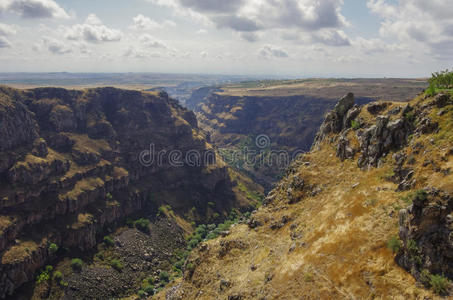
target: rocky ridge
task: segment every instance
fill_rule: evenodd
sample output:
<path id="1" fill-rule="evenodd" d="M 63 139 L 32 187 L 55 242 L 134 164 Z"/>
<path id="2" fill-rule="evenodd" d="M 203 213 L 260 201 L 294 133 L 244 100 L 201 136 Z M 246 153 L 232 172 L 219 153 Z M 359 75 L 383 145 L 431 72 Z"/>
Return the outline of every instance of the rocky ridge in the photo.
<path id="1" fill-rule="evenodd" d="M 160 299 L 262 299 L 305 297 L 309 299 L 354 299 L 381 298 L 432 299 L 451 292 L 452 269 L 451 264 L 451 215 L 453 190 L 451 169 L 453 165 L 453 99 L 445 94 L 432 97 L 421 95 L 408 103 L 388 102 L 371 103 L 363 107 L 354 106 L 353 95 L 346 95 L 326 116 L 311 151 L 298 159 L 289 167 L 284 177 L 265 199 L 264 206 L 254 212 L 248 222 L 233 227 L 227 236 L 203 244 L 188 259 L 196 267 L 185 273 L 183 280 L 176 281 L 156 297 Z"/>
<path id="2" fill-rule="evenodd" d="M 70 251 L 87 251 L 96 246 L 103 234 L 121 224 L 126 216 L 154 214 L 160 205 L 170 205 L 175 212 L 182 215 L 190 210 L 194 221 L 212 218 L 213 211 L 217 212 L 219 220 L 232 208 L 248 208 L 253 201 L 236 187 L 237 182 L 232 180 L 228 169 L 220 159 L 192 166 L 185 164 L 176 166 L 167 159 L 149 166 L 140 162 L 141 155 L 153 145 L 157 151 L 180 150 L 183 158 L 188 151 L 197 151 L 202 155 L 212 152 L 212 148 L 198 129 L 195 115 L 182 107 L 164 93 L 145 93 L 108 88 L 91 89 L 82 91 L 51 88 L 42 88 L 22 91 L 5 87 L 0 87 L 0 210 L 0 298 L 10 295 L 23 283 L 35 280 L 35 271 L 58 258 L 48 248 L 53 243 Z M 208 201 L 214 204 L 208 207 Z"/>

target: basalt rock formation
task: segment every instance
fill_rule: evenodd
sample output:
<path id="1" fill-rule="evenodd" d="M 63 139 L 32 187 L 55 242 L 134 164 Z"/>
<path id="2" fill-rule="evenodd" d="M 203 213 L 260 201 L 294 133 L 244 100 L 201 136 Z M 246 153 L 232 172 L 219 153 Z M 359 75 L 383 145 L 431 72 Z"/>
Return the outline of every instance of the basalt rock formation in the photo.
<path id="1" fill-rule="evenodd" d="M 193 267 L 185 271 L 183 279 L 173 281 L 156 299 L 349 299 L 435 299 L 440 295 L 451 294 L 453 275 L 452 256 L 453 142 L 453 102 L 451 96 L 443 95 L 432 97 L 420 95 L 408 103 L 394 102 L 380 102 L 367 105 L 362 108 L 354 106 L 352 95 L 348 95 L 326 116 L 311 150 L 293 162 L 283 178 L 267 196 L 262 207 L 255 211 L 247 222 L 235 226 L 223 237 L 203 243 L 189 258 L 187 263 Z"/>
<path id="2" fill-rule="evenodd" d="M 57 258 L 48 246 L 53 243 L 69 251 L 83 252 L 95 247 L 106 230 L 114 228 L 130 215 L 143 216 L 154 214 L 160 205 L 170 205 L 175 212 L 182 215 L 190 210 L 193 221 L 212 219 L 215 211 L 219 220 L 232 208 L 246 209 L 252 201 L 236 187 L 237 181 L 231 179 L 229 170 L 216 155 L 198 128 L 195 115 L 182 107 L 164 93 L 145 93 L 107 88 L 92 89 L 81 91 L 50 88 L 43 88 L 21 91 L 0 86 L 0 298 L 10 295 L 23 283 L 34 280 L 36 271 Z M 198 154 L 198 160 L 191 160 L 185 155 L 189 152 Z"/>

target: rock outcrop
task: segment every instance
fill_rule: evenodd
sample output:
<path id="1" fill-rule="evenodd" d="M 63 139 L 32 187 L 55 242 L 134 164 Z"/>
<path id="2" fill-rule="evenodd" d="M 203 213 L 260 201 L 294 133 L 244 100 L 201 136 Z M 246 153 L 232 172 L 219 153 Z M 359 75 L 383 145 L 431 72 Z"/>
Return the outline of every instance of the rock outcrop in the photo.
<path id="1" fill-rule="evenodd" d="M 399 211 L 399 236 L 403 242 L 403 246 L 397 257 L 398 263 L 411 273 L 416 278 L 426 284 L 426 271 L 432 274 L 441 274 L 453 279 L 453 197 L 449 194 L 436 189 L 416 191 L 412 196 L 412 205 L 405 209 Z"/>
<path id="2" fill-rule="evenodd" d="M 195 115 L 164 94 L 146 93 L 108 88 L 91 89 L 83 91 L 71 91 L 53 88 L 42 88 L 24 91 L 0 87 L 0 211 L 0 298 L 11 295 L 17 287 L 33 279 L 37 270 L 54 258 L 48 250 L 50 242 L 73 251 L 86 251 L 94 248 L 107 228 L 114 228 L 131 214 L 144 216 L 155 215 L 158 206 L 166 204 L 182 215 L 190 210 L 194 220 L 205 220 L 209 211 L 224 214 L 233 207 L 248 207 L 251 200 L 246 197 L 245 192 L 237 192 L 228 170 L 221 161 L 216 160 L 216 156 L 197 127 Z M 186 153 L 199 154 L 195 163 Z M 171 150 L 178 155 L 170 155 Z"/>

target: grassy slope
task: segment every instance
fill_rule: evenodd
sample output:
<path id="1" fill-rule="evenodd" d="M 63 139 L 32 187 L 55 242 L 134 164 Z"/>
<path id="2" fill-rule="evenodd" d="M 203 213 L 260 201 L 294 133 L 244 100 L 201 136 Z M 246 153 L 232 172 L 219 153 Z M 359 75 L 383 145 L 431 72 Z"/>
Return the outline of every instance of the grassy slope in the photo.
<path id="1" fill-rule="evenodd" d="M 389 239 L 398 233 L 398 210 L 408 205 L 403 199 L 409 192 L 395 192 L 396 185 L 384 179 L 392 173 L 393 165 L 390 152 L 382 168 L 361 171 L 357 166 L 357 158 L 342 163 L 335 155 L 335 150 L 331 144 L 324 143 L 320 150 L 307 154 L 303 160 L 311 163 L 298 167 L 297 174 L 309 183 L 322 187 L 322 192 L 315 196 L 306 195 L 298 204 L 287 204 L 285 193 L 278 192 L 276 201 L 269 206 L 260 208 L 252 217 L 264 225 L 252 230 L 245 225 L 235 226 L 228 237 L 207 242 L 208 249 L 191 257 L 197 263 L 192 279 L 183 280 L 178 291 L 184 293 L 183 299 L 226 299 L 230 295 L 242 295 L 244 299 L 255 299 L 263 295 L 270 299 L 293 299 L 296 295 L 304 299 L 422 299 L 426 296 L 437 298 L 430 291 L 418 286 L 413 278 L 393 261 L 394 255 L 386 246 Z M 434 170 L 432 165 L 422 166 L 425 160 L 430 159 L 443 169 L 453 167 L 453 156 L 448 154 L 453 144 L 452 136 L 453 110 L 450 104 L 444 116 L 437 116 L 438 108 L 433 108 L 431 115 L 440 125 L 440 133 L 411 139 L 409 146 L 421 142 L 425 149 L 419 154 L 414 154 L 416 161 L 414 168 L 417 180 L 416 189 L 431 186 L 453 193 L 453 174 L 445 175 Z M 269 226 L 284 216 L 289 217 L 290 221 L 280 229 L 272 230 Z M 234 241 L 236 246 L 221 258 L 218 253 L 228 241 Z M 232 286 L 222 292 L 219 288 L 221 279 L 229 280 Z M 411 102 L 421 104 L 431 101 L 418 98 Z M 292 240 L 291 235 L 302 235 L 299 239 Z M 155 298 L 164 299 L 165 292 Z M 255 271 L 251 269 L 252 264 L 257 266 Z M 412 154 L 408 146 L 408 155 Z"/>

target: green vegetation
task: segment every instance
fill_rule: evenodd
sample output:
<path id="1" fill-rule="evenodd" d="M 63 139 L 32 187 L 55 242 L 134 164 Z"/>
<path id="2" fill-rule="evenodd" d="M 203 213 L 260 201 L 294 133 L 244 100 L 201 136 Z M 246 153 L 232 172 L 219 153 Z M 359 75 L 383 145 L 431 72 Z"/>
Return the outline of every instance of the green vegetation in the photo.
<path id="1" fill-rule="evenodd" d="M 443 295 L 447 294 L 447 291 L 450 284 L 450 281 L 445 277 L 441 275 L 430 275 L 429 278 L 429 283 L 433 290 L 436 294 Z"/>
<path id="2" fill-rule="evenodd" d="M 304 281 L 307 282 L 313 282 L 314 278 L 313 280 L 313 275 L 310 273 L 305 273 L 304 276 Z"/>
<path id="3" fill-rule="evenodd" d="M 161 271 L 159 276 L 160 280 L 164 282 L 168 282 L 170 278 L 169 274 L 165 271 Z"/>
<path id="4" fill-rule="evenodd" d="M 428 80 L 429 84 L 429 86 L 425 93 L 429 96 L 433 96 L 438 93 L 441 92 L 447 92 L 452 93 L 453 91 L 453 71 L 449 71 L 447 68 L 447 70 L 433 73 L 431 78 Z"/>
<path id="5" fill-rule="evenodd" d="M 59 271 L 55 271 L 52 277 L 55 282 L 60 283 L 62 281 L 63 277 L 62 273 Z"/>
<path id="6" fill-rule="evenodd" d="M 149 233 L 149 229 L 150 221 L 148 219 L 144 218 L 140 218 L 134 222 L 134 226 L 139 230 L 146 233 Z"/>
<path id="7" fill-rule="evenodd" d="M 53 271 L 53 267 L 51 265 L 47 265 L 41 272 L 37 277 L 36 282 L 39 284 L 43 282 L 49 281 L 50 278 Z"/>
<path id="8" fill-rule="evenodd" d="M 75 271 L 79 271 L 81 270 L 83 265 L 83 261 L 82 260 L 78 258 L 73 258 L 75 259 L 72 259 L 70 264 L 71 268 Z"/>
<path id="9" fill-rule="evenodd" d="M 110 247 L 114 246 L 114 241 L 110 236 L 106 236 L 103 238 L 103 242 L 106 247 Z"/>
<path id="10" fill-rule="evenodd" d="M 414 201 L 423 202 L 427 199 L 427 192 L 424 190 L 418 190 L 411 193 L 406 196 L 401 198 L 405 203 L 409 205 L 413 203 Z"/>
<path id="11" fill-rule="evenodd" d="M 392 236 L 389 241 L 388 240 L 387 246 L 392 252 L 396 253 L 400 251 L 402 244 L 401 246 L 401 242 L 396 236 Z"/>
<path id="12" fill-rule="evenodd" d="M 117 259 L 112 259 L 110 263 L 110 266 L 115 269 L 115 270 L 120 271 L 123 269 L 123 266 L 121 262 Z"/>
<path id="13" fill-rule="evenodd" d="M 112 197 L 111 193 L 107 193 L 106 195 L 106 199 L 108 200 L 112 200 L 113 196 Z"/>
<path id="14" fill-rule="evenodd" d="M 58 250 L 59 249 L 58 245 L 54 244 L 56 243 L 51 243 L 48 248 L 48 249 L 51 254 L 55 254 Z"/>
<path id="15" fill-rule="evenodd" d="M 355 120 L 351 120 L 351 125 L 352 129 L 356 130 L 360 128 L 360 124 L 359 122 Z"/>

